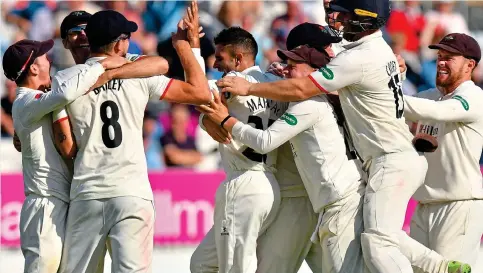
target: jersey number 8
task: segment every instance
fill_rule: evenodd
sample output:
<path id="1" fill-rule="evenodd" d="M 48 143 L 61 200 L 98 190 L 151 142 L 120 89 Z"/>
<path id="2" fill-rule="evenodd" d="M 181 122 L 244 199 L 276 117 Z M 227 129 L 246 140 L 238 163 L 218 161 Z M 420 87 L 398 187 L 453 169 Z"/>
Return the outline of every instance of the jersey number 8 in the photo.
<path id="1" fill-rule="evenodd" d="M 396 118 L 399 119 L 401 118 L 404 112 L 404 102 L 402 90 L 402 84 L 399 78 L 399 74 L 396 74 L 392 76 L 388 84 L 389 88 L 393 91 L 395 100 L 396 108 Z"/>
<path id="2" fill-rule="evenodd" d="M 266 163 L 267 155 L 265 154 L 260 154 L 256 152 L 251 148 L 247 147 L 242 153 L 244 156 L 253 161 Z M 251 123 L 255 125 L 255 128 L 260 130 L 264 130 L 263 125 L 263 121 L 261 117 L 257 116 L 249 116 L 248 119 L 247 124 Z M 270 119 L 268 122 L 268 127 L 276 121 Z"/>
<path id="3" fill-rule="evenodd" d="M 102 138 L 103 142 L 107 148 L 116 148 L 121 144 L 122 140 L 122 131 L 121 126 L 118 122 L 119 118 L 119 109 L 116 103 L 109 100 L 102 103 L 100 107 L 100 116 L 103 123 L 102 130 Z M 111 114 L 108 118 L 108 108 L 109 108 Z M 111 132 L 113 133 L 111 138 L 110 128 L 111 126 L 113 130 Z"/>

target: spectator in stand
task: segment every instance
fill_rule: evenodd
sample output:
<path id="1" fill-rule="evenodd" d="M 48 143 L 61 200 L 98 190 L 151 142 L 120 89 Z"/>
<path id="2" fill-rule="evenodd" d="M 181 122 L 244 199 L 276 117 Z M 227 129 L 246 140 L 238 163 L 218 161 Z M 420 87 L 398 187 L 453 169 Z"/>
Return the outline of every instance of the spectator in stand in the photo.
<path id="1" fill-rule="evenodd" d="M 405 1 L 402 7 L 394 9 L 391 14 L 386 26 L 386 29 L 392 41 L 397 52 L 394 53 L 401 55 L 406 61 L 407 65 L 417 72 L 420 72 L 419 51 L 420 40 L 419 37 L 424 27 L 425 21 L 424 15 L 421 11 L 419 1 Z"/>
<path id="2" fill-rule="evenodd" d="M 163 129 L 160 125 L 155 114 L 148 110 L 145 111 L 143 126 L 143 134 L 144 148 L 147 162 L 148 170 L 155 170 L 159 171 L 165 169 L 164 159 L 162 155 L 162 148 L 159 141 L 163 133 Z"/>
<path id="3" fill-rule="evenodd" d="M 16 96 L 16 83 L 10 80 L 6 80 L 5 83 L 6 88 L 6 92 L 5 96 L 1 100 L 1 115 L 0 119 L 1 123 L 1 137 L 12 137 L 14 134 L 14 130 L 12 116 L 12 106 Z"/>
<path id="4" fill-rule="evenodd" d="M 192 167 L 201 162 L 202 156 L 196 149 L 195 138 L 187 134 L 187 128 L 190 118 L 190 113 L 187 105 L 181 104 L 173 104 L 171 110 L 171 128 L 161 139 L 161 143 L 163 147 L 166 166 L 171 167 Z"/>
<path id="5" fill-rule="evenodd" d="M 442 28 L 445 33 L 460 33 L 469 34 L 469 31 L 466 19 L 464 18 L 462 14 L 454 10 L 455 2 L 450 0 L 434 2 L 435 10 L 428 11 L 426 14 L 426 24 L 421 34 L 421 54 L 423 60 L 435 58 L 435 51 L 428 49 L 428 47 L 434 39 L 433 37 L 437 28 Z"/>

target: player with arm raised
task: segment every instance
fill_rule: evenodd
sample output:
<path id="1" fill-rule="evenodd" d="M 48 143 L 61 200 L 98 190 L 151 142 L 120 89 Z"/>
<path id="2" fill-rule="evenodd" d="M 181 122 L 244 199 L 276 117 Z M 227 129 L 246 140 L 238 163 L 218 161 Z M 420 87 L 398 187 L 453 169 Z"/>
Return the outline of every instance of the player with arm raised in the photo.
<path id="1" fill-rule="evenodd" d="M 218 84 L 225 91 L 243 95 L 255 95 L 282 101 L 297 101 L 338 90 L 341 105 L 356 149 L 364 163 L 364 169 L 368 174 L 368 184 L 366 188 L 364 210 L 364 222 L 365 230 L 361 237 L 363 251 L 366 264 L 373 273 L 399 272 L 404 273 L 413 271 L 411 265 L 399 248 L 399 241 L 409 237 L 401 230 L 408 201 L 423 182 L 427 167 L 427 163 L 423 155 L 418 153 L 411 143 L 412 137 L 403 118 L 404 104 L 397 61 L 391 49 L 383 39 L 381 29 L 390 15 L 389 0 L 368 1 L 358 0 L 340 0 L 329 3 L 331 9 L 338 12 L 336 20 L 343 24 L 344 38 L 352 43 L 344 46 L 346 50 L 337 55 L 328 65 L 306 77 L 269 83 L 251 84 L 232 77 L 221 79 Z M 446 267 L 450 264 L 446 262 L 442 267 Z"/>
<path id="2" fill-rule="evenodd" d="M 245 124 L 230 116 L 226 108 L 217 99 L 209 106 L 200 106 L 215 122 L 226 129 L 236 139 L 252 148 L 259 153 L 268 153 L 289 141 L 292 148 L 293 155 L 299 172 L 315 213 L 319 213 L 319 225 L 308 233 L 315 231 L 322 249 L 320 258 L 321 272 L 364 272 L 365 268 L 360 243 L 360 235 L 363 230 L 362 209 L 365 184 L 361 177 L 362 173 L 359 160 L 347 156 L 343 129 L 339 126 L 332 106 L 325 95 L 321 95 L 300 102 L 290 103 L 287 110 L 266 130 L 257 129 Z M 285 71 L 289 78 L 294 78 L 306 76 L 328 63 L 329 57 L 325 51 L 319 51 L 306 45 L 301 45 L 289 51 L 278 51 L 280 58 L 289 61 Z M 265 251 L 279 252 L 286 248 L 285 241 L 293 239 L 286 233 L 280 235 L 290 237 L 278 243 L 275 237 L 267 238 L 275 241 L 268 245 L 277 250 L 261 249 L 259 255 L 263 257 Z M 267 268 L 259 268 L 260 272 L 278 272 L 274 270 L 263 271 Z M 290 227 L 291 222 L 285 220 Z M 291 215 L 294 219 L 299 216 Z M 274 259 L 272 263 L 279 262 Z M 293 230 L 288 233 L 293 234 Z"/>
<path id="3" fill-rule="evenodd" d="M 483 209 L 483 200 L 482 178 L 479 161 L 483 144 L 483 91 L 471 81 L 472 73 L 482 57 L 480 47 L 475 39 L 465 34 L 453 33 L 447 35 L 437 44 L 428 47 L 438 50 L 436 84 L 437 88 L 418 93 L 415 97 L 405 97 L 406 108 L 405 116 L 408 120 L 417 122 L 417 133 L 428 133 L 437 138 L 439 146 L 436 152 L 425 154 L 428 161 L 428 169 L 424 185 L 416 191 L 413 197 L 419 202 L 412 219 L 411 228 L 411 237 L 446 257 L 466 262 L 470 265 L 476 265 L 483 228 L 480 213 Z"/>
<path id="4" fill-rule="evenodd" d="M 107 241 L 110 245 L 113 272 L 151 272 L 153 242 L 154 213 L 152 192 L 148 178 L 142 138 L 142 129 L 144 110 L 149 99 L 197 104 L 208 103 L 211 97 L 207 81 L 191 50 L 180 21 L 177 33 L 173 35 L 173 45 L 177 51 L 187 75 L 186 83 L 163 76 L 129 79 L 113 79 L 67 106 L 79 150 L 74 165 L 74 175 L 70 194 L 71 202 L 67 221 L 66 240 L 60 272 L 93 272 L 104 255 Z M 133 22 L 129 21 L 120 13 L 110 10 L 95 13 L 89 20 L 85 29 L 91 50 L 91 57 L 87 60 L 86 65 L 109 56 L 126 56 L 131 32 L 137 31 L 137 25 Z"/>
<path id="5" fill-rule="evenodd" d="M 227 177 L 220 185 L 216 193 L 214 225 L 192 255 L 190 266 L 191 272 L 255 272 L 257 268 L 257 241 L 260 235 L 264 233 L 276 216 L 280 200 L 279 187 L 274 175 L 275 167 L 276 153 L 261 154 L 235 140 L 228 143 L 224 136 L 219 148 Z M 221 31 L 214 40 L 216 46 L 214 67 L 225 74 L 243 78 L 253 82 L 262 82 L 270 80 L 255 63 L 255 57 L 257 53 L 257 43 L 250 33 L 238 27 L 231 27 Z M 227 102 L 231 114 L 241 120 L 258 128 L 265 128 L 269 126 L 270 110 L 271 105 L 268 100 L 252 96 L 234 96 L 227 95 Z M 200 125 L 210 126 L 211 119 L 200 117 Z M 215 82 L 211 81 L 211 86 L 214 92 L 218 92 Z"/>
<path id="6" fill-rule="evenodd" d="M 20 218 L 21 247 L 25 260 L 24 272 L 56 272 L 59 267 L 64 239 L 65 222 L 68 208 L 71 174 L 67 165 L 55 149 L 50 112 L 63 107 L 88 91 L 105 69 L 117 67 L 125 63 L 124 59 L 117 57 L 112 57 L 77 70 L 78 77 L 67 79 L 62 79 L 56 75 L 53 79 L 51 91 L 44 93 L 51 85 L 50 70 L 50 64 L 46 54 L 53 46 L 53 40 L 41 42 L 29 40 L 22 40 L 9 47 L 3 57 L 3 67 L 6 77 L 16 82 L 18 86 L 16 99 L 13 104 L 13 118 L 15 130 L 23 146 L 21 150 L 24 185 L 26 198 L 22 207 Z"/>

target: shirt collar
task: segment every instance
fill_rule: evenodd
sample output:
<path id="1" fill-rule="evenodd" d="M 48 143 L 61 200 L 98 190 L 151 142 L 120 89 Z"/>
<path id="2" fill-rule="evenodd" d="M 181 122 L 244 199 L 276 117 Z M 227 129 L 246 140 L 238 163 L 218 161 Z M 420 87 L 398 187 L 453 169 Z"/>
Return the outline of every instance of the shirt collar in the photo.
<path id="1" fill-rule="evenodd" d="M 473 81 L 471 80 L 467 80 L 459 85 L 453 92 L 446 95 L 443 95 L 443 98 L 451 97 L 461 91 L 465 89 L 475 85 Z"/>
<path id="2" fill-rule="evenodd" d="M 85 64 L 91 65 L 94 64 L 94 63 L 104 59 L 108 57 L 90 57 L 90 58 L 86 60 Z"/>
<path id="3" fill-rule="evenodd" d="M 373 39 L 382 38 L 382 32 L 379 30 L 369 35 L 365 36 L 358 40 L 342 46 L 346 49 L 350 49 L 360 45 L 369 41 Z"/>
<path id="4" fill-rule="evenodd" d="M 26 87 L 17 87 L 16 90 L 16 94 L 19 95 L 29 92 L 34 91 L 38 92 L 42 92 L 43 93 L 42 91 L 28 88 Z"/>
<path id="5" fill-rule="evenodd" d="M 249 74 L 248 73 L 253 71 L 262 72 L 260 68 L 260 67 L 255 65 L 255 66 L 250 67 L 242 71 L 241 73 L 245 74 Z"/>

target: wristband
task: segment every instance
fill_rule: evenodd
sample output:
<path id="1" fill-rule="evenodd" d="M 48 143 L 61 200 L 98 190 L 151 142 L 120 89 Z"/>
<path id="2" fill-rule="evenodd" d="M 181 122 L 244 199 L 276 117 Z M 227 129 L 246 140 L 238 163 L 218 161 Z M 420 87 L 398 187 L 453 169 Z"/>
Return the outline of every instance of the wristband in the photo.
<path id="1" fill-rule="evenodd" d="M 233 116 L 229 115 L 220 123 L 220 125 L 223 129 L 224 128 L 224 124 Z"/>

